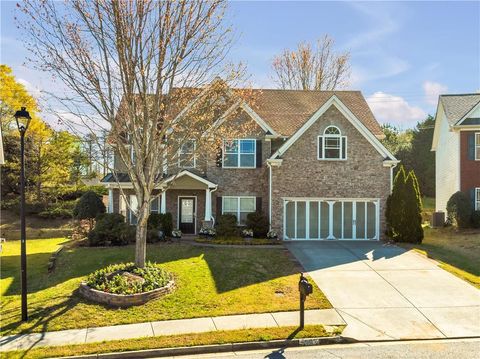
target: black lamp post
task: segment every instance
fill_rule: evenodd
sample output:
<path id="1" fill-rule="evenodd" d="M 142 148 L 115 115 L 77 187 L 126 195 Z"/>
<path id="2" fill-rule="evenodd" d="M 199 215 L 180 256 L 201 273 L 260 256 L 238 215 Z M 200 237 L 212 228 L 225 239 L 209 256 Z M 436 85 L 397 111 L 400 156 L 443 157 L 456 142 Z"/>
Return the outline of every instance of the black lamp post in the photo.
<path id="1" fill-rule="evenodd" d="M 21 110 L 16 112 L 14 116 L 15 117 L 17 126 L 20 134 L 21 144 L 21 168 L 20 181 L 21 199 L 20 203 L 21 227 L 21 297 L 21 305 L 22 321 L 28 321 L 27 304 L 27 290 L 26 245 L 26 234 L 25 211 L 25 167 L 24 158 L 25 138 L 25 134 L 30 123 L 31 117 L 25 107 L 22 107 Z"/>

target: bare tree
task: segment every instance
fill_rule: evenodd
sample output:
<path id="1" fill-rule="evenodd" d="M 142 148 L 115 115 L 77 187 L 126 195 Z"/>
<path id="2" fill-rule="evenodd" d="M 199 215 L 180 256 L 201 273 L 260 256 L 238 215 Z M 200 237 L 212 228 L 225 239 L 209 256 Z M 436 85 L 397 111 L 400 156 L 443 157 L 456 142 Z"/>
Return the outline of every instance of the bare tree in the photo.
<path id="1" fill-rule="evenodd" d="M 346 87 L 350 76 L 350 71 L 349 60 L 350 56 L 349 52 L 338 53 L 334 51 L 334 40 L 326 34 L 318 40 L 315 47 L 308 43 L 303 42 L 298 45 L 296 50 L 285 49 L 282 53 L 273 59 L 272 66 L 275 74 L 274 79 L 282 89 L 313 90 L 331 90 Z"/>
<path id="2" fill-rule="evenodd" d="M 75 127 L 95 133 L 106 130 L 109 134 L 108 140 L 124 163 L 137 198 L 138 206 L 136 210 L 137 222 L 135 260 L 137 266 L 144 267 L 146 257 L 146 233 L 151 201 L 155 198 L 153 193 L 164 180 L 164 169 L 177 163 L 179 150 L 186 141 L 195 139 L 197 152 L 214 153 L 221 138 L 231 138 L 245 129 L 226 125 L 217 126 L 215 121 L 222 113 L 224 118 L 233 118 L 241 101 L 248 95 L 238 91 L 233 92 L 228 89 L 239 79 L 239 71 L 227 71 L 221 66 L 230 44 L 231 29 L 224 24 L 225 0 L 202 1 L 106 0 L 69 0 L 64 2 L 28 0 L 20 7 L 27 18 L 28 47 L 33 51 L 33 59 L 40 68 L 51 73 L 65 85 L 67 90 L 62 94 L 55 94 L 55 98 L 75 120 Z M 224 79 L 212 81 L 220 73 Z"/>

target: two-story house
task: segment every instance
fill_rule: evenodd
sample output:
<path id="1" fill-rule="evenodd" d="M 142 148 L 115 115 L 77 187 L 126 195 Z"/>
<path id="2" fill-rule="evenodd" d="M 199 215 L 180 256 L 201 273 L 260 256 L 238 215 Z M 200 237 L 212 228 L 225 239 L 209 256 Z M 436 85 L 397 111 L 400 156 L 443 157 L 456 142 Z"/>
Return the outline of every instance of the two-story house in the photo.
<path id="1" fill-rule="evenodd" d="M 432 146 L 432 151 L 435 151 L 436 165 L 436 211 L 446 212 L 446 206 L 451 195 L 458 191 L 466 193 L 471 200 L 473 210 L 480 210 L 480 94 L 447 94 L 439 97 L 435 120 L 435 127 Z"/>
<path id="2" fill-rule="evenodd" d="M 251 122 L 250 130 L 242 136 L 225 142 L 221 154 L 197 154 L 188 160 L 180 161 L 176 176 L 167 174 L 164 184 L 168 185 L 151 207 L 152 212 L 172 212 L 175 226 L 185 233 L 197 234 L 202 225 L 213 222 L 223 213 L 235 214 L 239 225 L 244 225 L 248 212 L 261 211 L 269 218 L 271 227 L 283 239 L 380 239 L 384 231 L 384 212 L 386 200 L 391 190 L 393 168 L 399 161 L 380 143 L 383 133 L 360 91 L 308 91 L 255 89 L 255 103 L 251 105 L 245 102 L 240 103 L 241 109 L 235 123 Z M 126 201 L 135 209 L 136 201 L 127 175 L 121 175 L 121 164 L 116 159 L 117 181 L 109 174 L 102 180 L 109 190 L 109 211 L 122 213 L 134 224 L 135 218 L 128 208 Z M 184 145 L 180 155 L 191 155 L 195 150 L 195 143 Z M 118 185 L 128 194 L 126 199 L 119 193 Z"/>

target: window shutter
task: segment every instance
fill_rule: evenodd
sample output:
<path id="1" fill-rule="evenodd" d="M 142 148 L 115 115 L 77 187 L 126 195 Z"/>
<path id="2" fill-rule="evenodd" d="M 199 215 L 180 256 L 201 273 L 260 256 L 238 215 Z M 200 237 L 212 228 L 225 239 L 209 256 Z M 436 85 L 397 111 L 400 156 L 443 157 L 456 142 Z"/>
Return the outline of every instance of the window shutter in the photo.
<path id="1" fill-rule="evenodd" d="M 347 155 L 347 139 L 344 135 L 341 139 L 342 153 L 342 159 L 346 159 Z"/>
<path id="2" fill-rule="evenodd" d="M 217 196 L 216 201 L 216 219 L 218 222 L 218 220 L 222 213 L 222 196 Z"/>
<path id="3" fill-rule="evenodd" d="M 318 139 L 318 157 L 319 159 L 323 159 L 323 136 L 319 136 Z"/>
<path id="4" fill-rule="evenodd" d="M 475 209 L 475 204 L 476 206 L 475 199 L 475 188 L 471 188 L 469 191 L 469 195 L 471 200 L 471 208 L 473 212 Z"/>
<path id="5" fill-rule="evenodd" d="M 223 151 L 221 146 L 219 146 L 217 150 L 216 161 L 216 166 L 218 167 L 222 167 Z"/>
<path id="6" fill-rule="evenodd" d="M 468 152 L 468 160 L 475 160 L 475 134 L 473 133 L 469 133 L 467 138 Z"/>
<path id="7" fill-rule="evenodd" d="M 262 197 L 256 197 L 256 212 L 262 212 Z"/>
<path id="8" fill-rule="evenodd" d="M 261 168 L 263 166 L 262 159 L 262 140 L 256 140 L 256 166 L 257 168 Z"/>

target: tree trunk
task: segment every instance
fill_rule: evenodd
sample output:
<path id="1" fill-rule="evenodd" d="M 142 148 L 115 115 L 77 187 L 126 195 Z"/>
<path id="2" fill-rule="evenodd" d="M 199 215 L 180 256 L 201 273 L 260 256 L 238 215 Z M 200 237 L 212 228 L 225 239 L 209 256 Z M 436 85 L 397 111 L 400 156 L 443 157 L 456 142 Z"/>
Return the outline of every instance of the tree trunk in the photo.
<path id="1" fill-rule="evenodd" d="M 140 268 L 145 267 L 146 257 L 146 249 L 147 229 L 147 225 L 148 219 L 150 212 L 148 203 L 142 203 L 138 208 L 137 222 L 136 233 L 135 261 L 135 265 Z"/>

